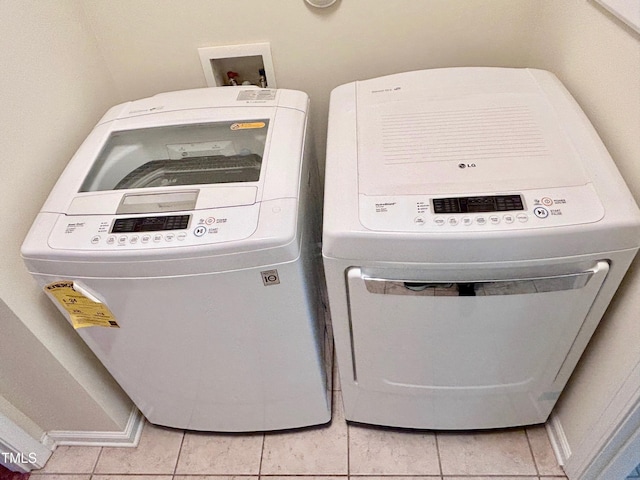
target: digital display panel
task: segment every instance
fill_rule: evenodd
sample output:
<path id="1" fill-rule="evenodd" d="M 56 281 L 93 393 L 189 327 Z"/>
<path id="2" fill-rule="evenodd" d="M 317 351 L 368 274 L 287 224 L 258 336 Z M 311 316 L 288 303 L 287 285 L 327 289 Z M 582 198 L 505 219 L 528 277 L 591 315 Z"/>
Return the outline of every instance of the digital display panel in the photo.
<path id="1" fill-rule="evenodd" d="M 453 197 L 433 199 L 433 213 L 438 214 L 467 213 L 475 213 L 496 212 L 524 210 L 524 206 L 520 195 L 496 195 L 494 196 Z"/>
<path id="2" fill-rule="evenodd" d="M 191 215 L 174 215 L 172 216 L 160 216 L 117 219 L 112 226 L 111 233 L 122 233 L 145 232 L 173 230 L 187 229 Z"/>

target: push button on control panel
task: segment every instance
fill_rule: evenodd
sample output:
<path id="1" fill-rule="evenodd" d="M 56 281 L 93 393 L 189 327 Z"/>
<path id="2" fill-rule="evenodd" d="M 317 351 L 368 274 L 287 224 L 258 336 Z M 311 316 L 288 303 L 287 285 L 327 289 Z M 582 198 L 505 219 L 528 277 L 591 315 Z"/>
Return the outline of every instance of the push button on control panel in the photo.
<path id="1" fill-rule="evenodd" d="M 194 233 L 195 236 L 200 237 L 204 235 L 207 231 L 206 227 L 201 225 L 195 228 L 193 233 Z"/>
<path id="2" fill-rule="evenodd" d="M 536 207 L 533 211 L 535 215 L 539 218 L 547 218 L 549 214 L 549 212 L 546 208 L 542 207 Z"/>

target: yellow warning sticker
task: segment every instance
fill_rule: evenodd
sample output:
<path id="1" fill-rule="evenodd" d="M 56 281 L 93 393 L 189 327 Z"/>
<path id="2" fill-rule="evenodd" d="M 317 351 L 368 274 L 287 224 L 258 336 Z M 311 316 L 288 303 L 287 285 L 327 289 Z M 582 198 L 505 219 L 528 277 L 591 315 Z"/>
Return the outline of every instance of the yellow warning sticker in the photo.
<path id="1" fill-rule="evenodd" d="M 249 122 L 247 123 L 233 123 L 230 127 L 231 130 L 252 129 L 264 128 L 266 124 L 264 123 L 266 122 Z"/>
<path id="2" fill-rule="evenodd" d="M 92 326 L 98 326 L 112 328 L 120 328 L 113 314 L 103 303 L 97 302 L 89 298 L 75 289 L 73 281 L 65 280 L 49 283 L 44 287 L 44 291 L 62 307 L 69 314 L 72 324 L 75 329 Z"/>

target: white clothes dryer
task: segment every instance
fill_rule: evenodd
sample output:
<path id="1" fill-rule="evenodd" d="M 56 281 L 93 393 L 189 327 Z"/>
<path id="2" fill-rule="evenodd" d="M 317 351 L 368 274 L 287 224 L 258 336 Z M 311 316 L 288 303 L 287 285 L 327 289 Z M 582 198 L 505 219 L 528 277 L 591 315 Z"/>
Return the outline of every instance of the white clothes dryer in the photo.
<path id="1" fill-rule="evenodd" d="M 640 245 L 640 212 L 621 176 L 590 123 L 573 98 L 553 75 L 541 70 L 490 68 L 453 68 L 411 72 L 342 85 L 332 92 L 329 118 L 323 236 L 323 253 L 346 418 L 350 421 L 402 427 L 436 429 L 485 429 L 545 422 Z"/>
<path id="2" fill-rule="evenodd" d="M 323 279 L 319 248 L 320 216 L 319 194 L 312 189 L 316 177 L 307 137 L 308 95 L 298 91 L 227 87 L 173 92 L 119 105 L 108 111 L 69 163 L 34 222 L 21 250 L 29 271 L 151 423 L 194 430 L 238 432 L 283 429 L 326 423 L 331 417 L 332 336 L 327 331 L 321 298 Z"/>

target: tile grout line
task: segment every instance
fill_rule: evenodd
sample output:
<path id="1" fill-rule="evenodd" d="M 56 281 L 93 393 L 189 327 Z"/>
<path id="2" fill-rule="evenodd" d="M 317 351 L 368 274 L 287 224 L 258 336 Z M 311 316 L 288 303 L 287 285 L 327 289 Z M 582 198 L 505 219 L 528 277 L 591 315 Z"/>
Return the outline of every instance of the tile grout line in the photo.
<path id="1" fill-rule="evenodd" d="M 347 424 L 347 439 L 346 437 L 347 443 L 347 476 L 350 480 L 351 476 L 351 472 L 350 453 L 350 431 L 351 427 L 347 421 L 346 418 L 346 414 L 345 416 L 345 421 Z M 340 394 L 341 405 L 343 408 L 343 413 L 344 415 L 344 408 L 343 406 L 344 404 L 342 397 L 342 391 Z"/>
<path id="2" fill-rule="evenodd" d="M 95 471 L 98 463 L 103 452 L 104 447 L 101 446 L 98 454 L 92 468 L 89 478 L 92 479 L 95 474 L 96 476 L 96 472 Z"/>
<path id="3" fill-rule="evenodd" d="M 531 456 L 532 456 L 533 463 L 536 470 L 536 475 L 540 478 L 541 475 L 537 460 L 532 446 L 531 441 L 528 430 L 525 426 L 523 428 Z"/>
<path id="4" fill-rule="evenodd" d="M 182 436 L 180 444 L 180 448 L 179 448 L 174 467 L 172 477 L 173 478 L 176 476 L 177 472 L 177 468 L 182 454 L 182 450 L 183 448 L 186 435 L 186 431 L 182 430 Z"/>
<path id="5" fill-rule="evenodd" d="M 260 459 L 258 471 L 258 480 L 262 479 L 262 466 L 264 455 L 264 451 L 266 440 L 266 433 L 263 432 L 262 437 L 262 441 Z"/>
<path id="6" fill-rule="evenodd" d="M 439 472 L 440 477 L 443 478 L 444 473 L 443 472 L 442 464 L 439 445 L 438 436 L 438 432 L 434 431 L 435 442 L 436 446 L 436 451 L 438 460 Z"/>

